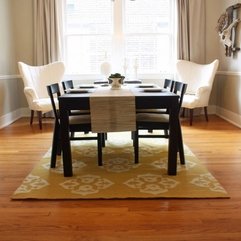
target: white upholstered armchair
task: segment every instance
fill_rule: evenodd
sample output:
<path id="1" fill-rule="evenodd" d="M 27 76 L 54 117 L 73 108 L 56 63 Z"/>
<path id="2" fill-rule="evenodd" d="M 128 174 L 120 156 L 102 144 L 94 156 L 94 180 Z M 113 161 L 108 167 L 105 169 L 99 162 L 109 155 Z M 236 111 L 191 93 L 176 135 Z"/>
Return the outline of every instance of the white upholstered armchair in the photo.
<path id="1" fill-rule="evenodd" d="M 24 93 L 26 97 L 31 113 L 30 123 L 32 126 L 34 114 L 35 110 L 38 116 L 39 124 L 40 129 L 42 129 L 42 114 L 52 111 L 52 107 L 50 99 L 48 95 L 46 86 L 55 83 L 60 83 L 64 75 L 65 67 L 63 62 L 54 62 L 46 65 L 40 66 L 31 66 L 26 64 L 22 62 L 18 62 L 19 71 L 24 83 Z"/>
<path id="2" fill-rule="evenodd" d="M 193 117 L 193 110 L 196 108 L 204 108 L 205 115 L 207 122 L 208 120 L 207 108 L 208 106 L 213 83 L 217 69 L 219 64 L 219 60 L 215 59 L 212 63 L 203 65 L 188 61 L 184 60 L 178 60 L 176 64 L 177 78 L 181 81 L 187 83 L 187 90 L 184 96 L 182 104 L 183 110 L 183 116 L 185 109 L 189 109 L 190 119 L 190 125 L 192 125 Z"/>

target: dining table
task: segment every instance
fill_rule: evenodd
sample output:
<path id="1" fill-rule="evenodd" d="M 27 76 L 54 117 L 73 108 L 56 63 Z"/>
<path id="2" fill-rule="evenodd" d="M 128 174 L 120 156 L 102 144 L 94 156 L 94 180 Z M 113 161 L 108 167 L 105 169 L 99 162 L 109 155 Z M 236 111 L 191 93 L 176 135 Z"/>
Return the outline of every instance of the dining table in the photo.
<path id="1" fill-rule="evenodd" d="M 91 88 L 85 88 L 86 91 L 78 91 L 78 89 L 65 93 L 59 97 L 60 129 L 61 135 L 62 157 L 64 173 L 65 177 L 73 176 L 72 162 L 70 138 L 68 124 L 69 126 L 69 114 L 71 110 L 89 110 L 94 113 L 93 103 L 98 103 L 101 107 L 101 112 L 109 108 L 113 109 L 111 113 L 123 115 L 119 118 L 117 116 L 113 117 L 113 115 L 102 115 L 106 119 L 101 125 L 97 125 L 96 130 L 92 130 L 92 132 L 101 132 L 105 133 L 111 131 L 135 131 L 135 119 L 136 109 L 160 109 L 164 108 L 169 110 L 169 120 L 170 124 L 169 131 L 168 150 L 167 175 L 177 175 L 177 160 L 178 146 L 181 134 L 181 129 L 179 117 L 179 110 L 178 106 L 179 100 L 179 96 L 176 94 L 167 90 L 162 89 L 156 85 L 152 85 L 154 91 L 142 84 L 125 84 L 119 89 L 114 90 L 107 84 L 100 85 L 91 86 Z M 115 104 L 119 108 L 120 102 L 127 110 L 115 111 Z M 111 107 L 107 107 L 106 103 L 111 103 Z M 91 119 L 94 122 L 96 116 L 93 113 L 94 118 Z M 105 124 L 110 118 L 110 123 Z M 108 97 L 108 102 L 104 97 Z M 129 111 L 131 113 L 125 113 L 125 111 Z M 116 129 L 110 129 L 114 126 Z M 125 119 L 127 115 L 129 119 Z M 122 119 L 124 115 L 124 122 Z M 97 110 L 99 109 L 97 105 Z"/>

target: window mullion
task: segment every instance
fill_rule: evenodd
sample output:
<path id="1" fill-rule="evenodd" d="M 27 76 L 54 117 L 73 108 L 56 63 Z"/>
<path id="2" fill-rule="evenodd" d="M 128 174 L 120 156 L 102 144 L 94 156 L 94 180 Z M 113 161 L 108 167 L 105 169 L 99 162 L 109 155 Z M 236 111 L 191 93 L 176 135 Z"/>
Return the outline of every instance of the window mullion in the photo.
<path id="1" fill-rule="evenodd" d="M 112 68 L 114 72 L 120 72 L 123 70 L 123 66 L 124 50 L 124 44 L 123 25 L 123 8 L 124 0 L 116 0 L 114 1 L 113 12 L 113 32 L 112 51 L 112 64 L 113 68 Z"/>

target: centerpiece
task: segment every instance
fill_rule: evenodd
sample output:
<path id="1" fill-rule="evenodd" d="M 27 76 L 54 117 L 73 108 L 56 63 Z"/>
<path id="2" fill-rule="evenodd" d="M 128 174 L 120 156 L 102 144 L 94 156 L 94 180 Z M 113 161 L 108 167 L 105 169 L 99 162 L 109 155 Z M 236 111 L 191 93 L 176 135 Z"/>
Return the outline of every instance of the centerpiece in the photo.
<path id="1" fill-rule="evenodd" d="M 108 79 L 109 81 L 110 86 L 111 84 L 111 89 L 120 89 L 122 84 L 123 84 L 123 80 L 125 79 L 125 76 L 123 76 L 119 73 L 114 73 L 116 74 L 111 74 Z"/>

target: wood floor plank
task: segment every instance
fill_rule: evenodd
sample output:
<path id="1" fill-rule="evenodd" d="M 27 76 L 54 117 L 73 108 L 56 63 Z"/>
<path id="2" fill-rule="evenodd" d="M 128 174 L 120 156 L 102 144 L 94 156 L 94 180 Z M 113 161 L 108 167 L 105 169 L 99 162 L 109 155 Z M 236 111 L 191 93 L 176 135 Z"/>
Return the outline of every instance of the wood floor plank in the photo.
<path id="1" fill-rule="evenodd" d="M 27 241 L 121 241 L 158 241 L 162 240 L 175 241 L 228 241 L 241 241 L 241 130 L 237 127 L 216 116 L 210 116 L 209 122 L 205 121 L 203 115 L 194 119 L 193 126 L 189 126 L 188 120 L 182 119 L 182 125 L 184 142 L 225 188 L 230 195 L 231 199 L 180 199 L 138 200 L 65 200 L 41 201 L 37 200 L 11 201 L 10 197 L 15 190 L 26 176 L 50 147 L 52 140 L 53 119 L 43 119 L 43 129 L 39 130 L 37 123 L 30 127 L 28 118 L 22 118 L 9 126 L 0 130 L 0 241 L 16 241 L 20 240 Z"/>

